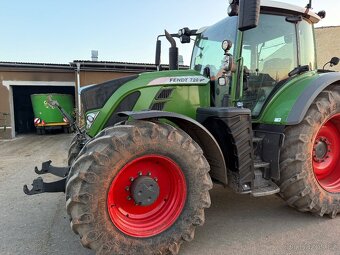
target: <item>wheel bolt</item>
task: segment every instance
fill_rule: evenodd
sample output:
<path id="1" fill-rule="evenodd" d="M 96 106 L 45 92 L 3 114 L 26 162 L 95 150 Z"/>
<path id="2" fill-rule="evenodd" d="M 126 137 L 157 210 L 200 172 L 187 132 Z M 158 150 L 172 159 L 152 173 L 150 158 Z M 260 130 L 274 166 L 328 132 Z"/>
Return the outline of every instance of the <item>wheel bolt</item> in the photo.
<path id="1" fill-rule="evenodd" d="M 133 182 L 134 180 L 134 178 L 132 177 L 130 177 L 130 181 Z"/>
<path id="2" fill-rule="evenodd" d="M 151 176 L 151 172 L 148 172 L 147 175 L 150 176 Z"/>
<path id="3" fill-rule="evenodd" d="M 129 200 L 130 202 L 131 198 L 130 196 L 129 196 L 127 196 L 127 200 Z"/>
<path id="4" fill-rule="evenodd" d="M 138 175 L 141 176 L 142 176 L 142 172 L 138 172 Z"/>
<path id="5" fill-rule="evenodd" d="M 129 191 L 129 186 L 126 186 L 125 189 L 127 191 Z"/>
<path id="6" fill-rule="evenodd" d="M 154 179 L 157 183 L 158 179 L 156 176 Z"/>

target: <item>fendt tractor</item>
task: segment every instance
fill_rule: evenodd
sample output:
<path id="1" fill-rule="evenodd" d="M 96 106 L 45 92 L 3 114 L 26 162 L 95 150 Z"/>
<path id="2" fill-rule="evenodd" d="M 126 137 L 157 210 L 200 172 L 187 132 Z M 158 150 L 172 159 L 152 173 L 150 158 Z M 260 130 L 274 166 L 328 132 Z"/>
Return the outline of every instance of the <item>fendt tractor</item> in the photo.
<path id="1" fill-rule="evenodd" d="M 43 163 L 42 169 L 35 168 L 38 174 L 50 173 L 62 177 L 57 182 L 47 183 L 41 178 L 34 179 L 31 190 L 25 184 L 24 191 L 28 195 L 49 192 L 65 192 L 67 211 L 72 229 L 80 238 L 82 245 L 93 250 L 98 254 L 178 254 L 181 243 L 193 240 L 195 227 L 204 224 L 204 210 L 211 205 L 209 191 L 213 186 L 213 182 L 221 184 L 240 194 L 249 194 L 255 197 L 278 194 L 291 206 L 300 211 L 335 218 L 340 209 L 340 73 L 324 69 L 338 63 L 340 58 L 334 57 L 321 69 L 317 69 L 313 26 L 326 16 L 324 10 L 316 13 L 311 10 L 311 2 L 304 8 L 284 3 L 254 0 L 229 0 L 228 17 L 213 25 L 200 29 L 183 28 L 176 34 L 165 33 L 159 36 L 156 45 L 156 64 L 159 71 L 125 77 L 82 89 L 81 98 L 85 115 L 86 126 L 78 130 L 70 146 L 67 167 L 53 167 L 50 160 Z M 189 43 L 195 36 L 190 69 L 178 71 L 178 49 L 175 42 Z M 164 35 L 170 43 L 169 58 L 169 70 L 160 64 L 161 40 Z M 52 100 L 51 105 L 58 106 L 58 102 Z"/>

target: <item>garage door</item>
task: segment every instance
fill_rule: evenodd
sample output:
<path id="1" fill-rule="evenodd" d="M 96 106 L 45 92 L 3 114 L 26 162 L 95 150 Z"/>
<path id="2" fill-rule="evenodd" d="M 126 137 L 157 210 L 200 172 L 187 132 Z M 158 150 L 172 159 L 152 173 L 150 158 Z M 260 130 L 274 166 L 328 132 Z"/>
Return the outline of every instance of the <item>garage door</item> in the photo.
<path id="1" fill-rule="evenodd" d="M 32 94 L 47 93 L 58 93 L 75 95 L 74 87 L 70 86 L 21 86 L 15 85 L 17 86 L 12 86 L 13 92 L 14 115 L 15 123 L 15 130 L 17 134 L 31 133 L 35 132 L 35 128 L 33 122 L 34 117 L 33 112 L 30 95 Z"/>

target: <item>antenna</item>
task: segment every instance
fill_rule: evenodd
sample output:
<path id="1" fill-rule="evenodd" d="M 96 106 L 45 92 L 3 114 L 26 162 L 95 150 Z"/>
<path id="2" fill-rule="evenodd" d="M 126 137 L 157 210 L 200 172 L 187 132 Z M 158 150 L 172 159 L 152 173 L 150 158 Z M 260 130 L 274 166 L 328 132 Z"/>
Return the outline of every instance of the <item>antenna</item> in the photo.
<path id="1" fill-rule="evenodd" d="M 312 0 L 309 0 L 309 2 L 306 7 L 308 9 L 312 9 Z"/>

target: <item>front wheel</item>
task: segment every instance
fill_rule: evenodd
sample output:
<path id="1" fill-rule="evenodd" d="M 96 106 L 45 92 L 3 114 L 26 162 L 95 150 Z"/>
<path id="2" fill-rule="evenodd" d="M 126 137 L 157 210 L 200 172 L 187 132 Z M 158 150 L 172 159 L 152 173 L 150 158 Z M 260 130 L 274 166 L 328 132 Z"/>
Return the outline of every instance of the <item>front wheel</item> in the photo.
<path id="1" fill-rule="evenodd" d="M 315 100 L 307 112 L 303 121 L 299 125 L 287 127 L 285 133 L 286 136 L 285 147 L 282 153 L 280 165 L 281 171 L 281 178 L 280 182 L 281 196 L 292 206 L 301 211 L 310 211 L 321 216 L 327 214 L 334 218 L 340 210 L 340 105 L 340 89 L 334 86 L 322 92 Z"/>
<path id="2" fill-rule="evenodd" d="M 177 254 L 182 241 L 190 241 L 194 236 L 195 227 L 204 223 L 204 208 L 210 207 L 210 200 L 209 191 L 213 186 L 208 172 L 210 168 L 199 146 L 184 132 L 169 125 L 144 121 L 139 121 L 116 126 L 104 130 L 93 140 L 86 144 L 71 169 L 70 176 L 66 186 L 67 204 L 67 210 L 71 218 L 72 229 L 81 236 L 81 243 L 86 247 L 93 249 L 99 254 Z"/>

